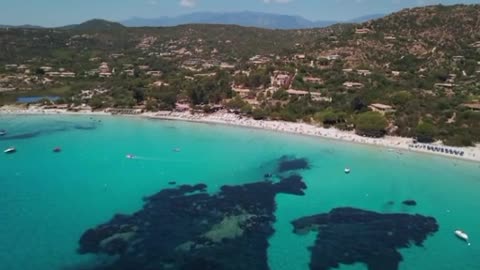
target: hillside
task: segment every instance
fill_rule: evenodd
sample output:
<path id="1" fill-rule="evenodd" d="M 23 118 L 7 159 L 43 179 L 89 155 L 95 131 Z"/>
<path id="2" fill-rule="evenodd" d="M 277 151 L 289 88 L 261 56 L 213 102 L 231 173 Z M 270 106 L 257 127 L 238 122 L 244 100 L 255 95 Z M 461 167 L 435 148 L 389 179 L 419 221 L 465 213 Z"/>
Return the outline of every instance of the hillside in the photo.
<path id="1" fill-rule="evenodd" d="M 126 29 L 126 27 L 119 23 L 107 21 L 108 20 L 97 19 L 93 19 L 83 23 L 75 25 L 70 25 L 62 27 L 60 27 L 60 29 L 67 30 L 88 31 L 109 31 L 122 30 Z"/>
<path id="2" fill-rule="evenodd" d="M 61 93 L 70 100 L 75 100 L 75 93 L 90 88 L 110 89 L 111 94 L 93 99 L 81 100 L 99 108 L 108 106 L 119 107 L 143 106 L 149 109 L 173 109 L 178 101 L 194 108 L 208 104 L 223 104 L 259 119 L 267 118 L 291 121 L 309 121 L 344 129 L 351 129 L 374 118 L 367 114 L 364 122 L 357 119 L 368 110 L 379 110 L 385 115 L 376 122 L 389 124 L 374 135 L 386 133 L 412 137 L 422 133 L 421 137 L 440 139 L 451 145 L 469 145 L 480 140 L 480 114 L 474 111 L 480 103 L 480 5 L 457 5 L 452 6 L 431 6 L 404 10 L 379 19 L 359 24 L 336 24 L 329 27 L 298 30 L 273 30 L 232 25 L 198 24 L 169 27 L 146 27 L 128 28 L 116 23 L 98 20 L 60 29 L 0 29 L 0 89 L 8 89 L 0 93 L 0 103 L 11 102 L 26 89 L 35 93 L 58 94 L 58 89 L 69 89 Z M 232 102 L 232 85 L 240 95 Z M 372 103 L 381 105 L 372 109 Z"/>
<path id="3" fill-rule="evenodd" d="M 331 44 L 321 47 L 325 49 L 353 50 L 359 53 L 352 55 L 352 59 L 360 62 L 365 60 L 369 63 L 382 65 L 387 63 L 395 56 L 402 56 L 410 54 L 423 60 L 444 61 L 443 57 L 449 57 L 470 51 L 471 44 L 479 40 L 480 35 L 477 30 L 480 26 L 480 9 L 478 5 L 463 6 L 459 5 L 449 7 L 437 6 L 409 9 L 375 20 L 356 26 L 357 29 L 366 29 L 369 33 L 361 34 L 355 34 L 354 30 L 342 34 L 342 43 Z"/>

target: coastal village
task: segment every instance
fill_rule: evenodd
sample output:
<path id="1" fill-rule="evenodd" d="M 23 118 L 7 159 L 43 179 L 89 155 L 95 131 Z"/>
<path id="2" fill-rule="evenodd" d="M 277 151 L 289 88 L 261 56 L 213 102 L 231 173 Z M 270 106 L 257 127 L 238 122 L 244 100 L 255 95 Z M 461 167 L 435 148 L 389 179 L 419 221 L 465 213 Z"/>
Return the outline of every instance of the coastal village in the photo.
<path id="1" fill-rule="evenodd" d="M 3 55 L 0 70 L 0 104 L 41 105 L 45 109 L 62 109 L 70 111 L 103 111 L 115 114 L 137 114 L 148 112 L 232 113 L 257 120 L 275 120 L 306 123 L 348 131 L 356 130 L 357 134 L 369 137 L 380 137 L 387 135 L 416 138 L 422 142 L 430 143 L 439 140 L 448 145 L 457 146 L 471 146 L 480 140 L 480 129 L 478 113 L 480 109 L 480 37 L 468 40 L 466 47 L 459 48 L 455 40 L 447 39 L 441 47 L 431 42 L 437 32 L 426 38 L 395 27 L 403 15 L 432 16 L 423 9 L 411 9 L 363 24 L 297 31 L 285 31 L 286 38 L 265 30 L 255 29 L 241 38 L 229 35 L 237 26 L 205 26 L 180 26 L 172 32 L 161 33 L 154 29 L 128 29 L 120 25 L 116 31 L 102 31 L 102 21 L 96 21 L 98 30 L 16 29 L 0 29 L 8 51 L 20 47 L 27 51 L 31 43 L 49 48 L 45 55 L 39 55 L 34 52 L 25 53 L 23 58 Z M 258 35 L 272 36 L 257 47 L 252 47 L 250 40 L 257 40 Z M 117 39 L 125 34 L 128 38 L 120 47 Z M 65 42 L 57 45 L 51 45 L 54 38 Z M 25 38 L 13 42 L 20 32 Z M 451 35 L 461 35 L 449 29 Z"/>

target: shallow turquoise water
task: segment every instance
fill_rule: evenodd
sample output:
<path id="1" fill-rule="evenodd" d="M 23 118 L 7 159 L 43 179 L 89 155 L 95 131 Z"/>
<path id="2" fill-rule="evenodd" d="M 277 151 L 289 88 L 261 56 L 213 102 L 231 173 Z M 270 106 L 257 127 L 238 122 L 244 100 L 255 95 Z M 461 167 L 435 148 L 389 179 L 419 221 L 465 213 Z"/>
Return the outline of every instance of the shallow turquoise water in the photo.
<path id="1" fill-rule="evenodd" d="M 307 247 L 313 243 L 315 234 L 300 236 L 293 234 L 290 221 L 302 216 L 326 212 L 336 207 L 349 206 L 388 213 L 393 212 L 418 213 L 435 217 L 440 225 L 440 231 L 426 241 L 424 247 L 414 247 L 402 250 L 404 258 L 400 269 L 480 269 L 480 168 L 478 164 L 410 153 L 399 154 L 379 148 L 343 143 L 335 141 L 224 126 L 153 120 L 106 117 L 32 116 L 0 116 L 0 129 L 7 129 L 11 135 L 36 132 L 33 137 L 7 140 L 0 138 L 0 149 L 13 145 L 19 150 L 15 155 L 0 155 L 0 261 L 3 269 L 19 270 L 67 269 L 80 263 L 89 263 L 90 257 L 76 255 L 77 241 L 86 229 L 109 220 L 115 212 L 132 213 L 142 206 L 142 198 L 169 186 L 169 180 L 182 184 L 207 183 L 212 193 L 223 184 L 241 184 L 261 179 L 268 164 L 285 154 L 309 158 L 313 169 L 302 172 L 308 187 L 304 197 L 285 195 L 277 195 L 276 234 L 270 239 L 269 260 L 270 268 L 280 270 L 307 269 L 309 258 Z M 454 237 L 452 231 L 460 227 L 469 233 L 473 245 L 468 246 Z M 415 199 L 419 204 L 415 207 L 405 207 L 400 202 L 406 199 Z M 134 153 L 140 159 L 130 161 L 124 157 L 128 153 Z M 55 155 L 51 150 L 57 145 L 62 147 L 63 152 Z M 345 166 L 352 167 L 352 174 L 346 176 L 342 171 Z M 367 269 L 359 264 L 341 269 Z M 396 201 L 394 206 L 386 206 L 387 201 Z M 181 152 L 171 151 L 177 147 L 182 148 Z"/>

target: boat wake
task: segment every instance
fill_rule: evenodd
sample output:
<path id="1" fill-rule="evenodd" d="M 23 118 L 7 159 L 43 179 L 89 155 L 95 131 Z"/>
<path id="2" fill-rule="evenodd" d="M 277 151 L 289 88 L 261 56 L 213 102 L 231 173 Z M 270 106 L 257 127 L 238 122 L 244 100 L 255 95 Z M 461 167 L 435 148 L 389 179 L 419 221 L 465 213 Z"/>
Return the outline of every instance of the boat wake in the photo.
<path id="1" fill-rule="evenodd" d="M 192 163 L 195 161 L 191 160 L 189 161 L 183 160 L 174 160 L 164 159 L 160 158 L 152 157 L 139 156 L 131 154 L 127 154 L 126 157 L 128 159 L 146 161 L 150 161 L 166 163 Z"/>
<path id="2" fill-rule="evenodd" d="M 162 159 L 149 157 L 135 156 L 131 157 L 130 158 L 128 157 L 126 158 L 138 160 L 149 161 L 162 161 Z"/>

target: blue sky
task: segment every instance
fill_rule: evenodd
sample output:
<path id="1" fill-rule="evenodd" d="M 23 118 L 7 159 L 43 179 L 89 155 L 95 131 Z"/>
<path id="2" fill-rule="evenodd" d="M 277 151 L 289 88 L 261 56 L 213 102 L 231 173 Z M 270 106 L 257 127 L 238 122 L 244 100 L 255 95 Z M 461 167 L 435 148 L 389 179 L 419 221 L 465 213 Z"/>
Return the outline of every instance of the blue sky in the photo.
<path id="1" fill-rule="evenodd" d="M 0 0 L 0 24 L 34 24 L 46 26 L 57 26 L 82 22 L 94 18 L 100 18 L 119 21 L 135 16 L 153 18 L 163 16 L 173 16 L 186 13 L 201 11 L 223 12 L 228 11 L 254 11 L 295 15 L 299 15 L 312 20 L 346 20 L 366 15 L 377 14 L 385 14 L 408 7 L 440 3 L 445 4 L 465 3 L 466 4 L 479 3 L 480 1 L 466 0 L 462 1 L 450 0 L 435 1 L 431 0 Z"/>

